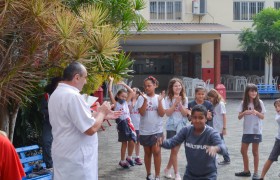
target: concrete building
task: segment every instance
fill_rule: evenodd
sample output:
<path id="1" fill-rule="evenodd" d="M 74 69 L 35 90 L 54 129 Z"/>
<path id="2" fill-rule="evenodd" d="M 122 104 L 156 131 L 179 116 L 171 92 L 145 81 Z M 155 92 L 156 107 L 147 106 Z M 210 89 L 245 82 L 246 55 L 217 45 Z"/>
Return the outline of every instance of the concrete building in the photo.
<path id="1" fill-rule="evenodd" d="M 146 8 L 140 12 L 149 22 L 147 29 L 141 33 L 131 32 L 134 34 L 121 42 L 124 51 L 129 52 L 132 58 L 136 60 L 134 67 L 135 72 L 133 82 L 133 86 L 142 86 L 143 79 L 149 75 L 152 75 L 159 79 L 162 89 L 166 88 L 168 80 L 175 76 L 185 76 L 199 78 L 204 80 L 211 79 L 211 83 L 220 83 L 220 75 L 228 74 L 235 75 L 248 75 L 253 74 L 260 75 L 264 75 L 264 59 L 257 57 L 251 57 L 242 52 L 239 46 L 238 35 L 244 27 L 251 27 L 252 23 L 252 17 L 266 7 L 280 8 L 280 1 L 272 0 L 146 0 Z M 274 64 L 274 75 L 280 73 L 279 67 L 280 63 L 279 59 L 275 57 Z"/>

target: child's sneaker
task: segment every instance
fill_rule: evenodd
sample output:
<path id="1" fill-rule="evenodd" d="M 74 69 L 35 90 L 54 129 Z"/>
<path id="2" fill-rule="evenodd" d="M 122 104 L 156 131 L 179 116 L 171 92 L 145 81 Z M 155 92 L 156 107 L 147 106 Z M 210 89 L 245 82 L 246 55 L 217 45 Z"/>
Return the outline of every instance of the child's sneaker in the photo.
<path id="1" fill-rule="evenodd" d="M 260 176 L 256 173 L 254 173 L 252 177 L 252 180 L 259 180 L 260 178 Z"/>
<path id="2" fill-rule="evenodd" d="M 132 166 L 134 166 L 135 165 L 133 160 L 129 158 L 126 158 L 126 161 Z"/>
<path id="3" fill-rule="evenodd" d="M 125 169 L 128 169 L 129 167 L 129 163 L 128 162 L 124 162 L 120 161 L 119 164 L 119 165 Z"/>
<path id="4" fill-rule="evenodd" d="M 142 165 L 141 159 L 139 158 L 135 158 L 135 160 L 134 160 L 136 165 Z"/>
<path id="5" fill-rule="evenodd" d="M 181 177 L 179 173 L 175 174 L 175 180 L 181 180 Z"/>
<path id="6" fill-rule="evenodd" d="M 226 161 L 224 160 L 219 162 L 218 161 L 218 165 L 226 165 L 230 164 L 230 161 Z"/>
<path id="7" fill-rule="evenodd" d="M 164 169 L 164 177 L 169 178 L 167 179 L 172 179 L 172 177 L 171 173 L 169 169 Z"/>
<path id="8" fill-rule="evenodd" d="M 155 180 L 160 180 L 160 177 L 156 177 Z"/>
<path id="9" fill-rule="evenodd" d="M 251 175 L 250 171 L 246 172 L 242 171 L 243 172 L 239 172 L 235 173 L 235 176 L 244 177 L 250 177 Z"/>
<path id="10" fill-rule="evenodd" d="M 146 178 L 146 180 L 154 180 L 152 174 L 149 174 Z"/>

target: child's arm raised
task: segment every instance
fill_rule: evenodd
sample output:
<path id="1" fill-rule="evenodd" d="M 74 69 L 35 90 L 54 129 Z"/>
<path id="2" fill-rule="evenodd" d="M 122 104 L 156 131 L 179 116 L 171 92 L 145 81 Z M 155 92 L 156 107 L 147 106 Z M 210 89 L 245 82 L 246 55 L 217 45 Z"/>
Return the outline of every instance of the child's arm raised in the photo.
<path id="1" fill-rule="evenodd" d="M 128 92 L 128 96 L 126 100 L 127 102 L 131 101 L 131 100 L 133 96 L 133 90 L 130 88 L 132 87 L 130 87 L 122 81 L 117 84 L 124 86 L 127 90 Z"/>
<path id="2" fill-rule="evenodd" d="M 161 92 L 158 98 L 158 113 L 160 117 L 163 117 L 165 114 L 165 110 L 162 103 L 163 103 L 162 100 L 164 99 L 165 95 L 165 91 L 162 91 L 162 94 Z"/>
<path id="3" fill-rule="evenodd" d="M 108 90 L 110 99 L 113 104 L 117 104 L 116 103 L 114 96 L 112 92 L 112 86 L 114 79 L 113 77 L 109 77 L 110 83 L 109 81 L 109 86 Z"/>

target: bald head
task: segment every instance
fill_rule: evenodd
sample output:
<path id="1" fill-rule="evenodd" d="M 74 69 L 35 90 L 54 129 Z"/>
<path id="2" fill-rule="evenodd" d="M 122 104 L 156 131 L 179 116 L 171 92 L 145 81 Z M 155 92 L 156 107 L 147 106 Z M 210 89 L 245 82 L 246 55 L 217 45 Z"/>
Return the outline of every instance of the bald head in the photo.
<path id="1" fill-rule="evenodd" d="M 75 75 L 78 74 L 81 76 L 83 75 L 83 74 L 86 70 L 86 69 L 81 63 L 77 62 L 73 62 L 67 66 L 64 70 L 63 75 L 63 80 L 66 81 L 72 81 Z"/>

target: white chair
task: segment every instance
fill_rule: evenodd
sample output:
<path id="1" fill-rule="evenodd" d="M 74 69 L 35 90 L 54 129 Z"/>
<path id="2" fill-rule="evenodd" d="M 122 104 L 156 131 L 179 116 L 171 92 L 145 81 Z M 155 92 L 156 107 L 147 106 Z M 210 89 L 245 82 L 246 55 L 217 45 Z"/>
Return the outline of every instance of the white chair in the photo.
<path id="1" fill-rule="evenodd" d="M 208 92 L 210 89 L 210 83 L 211 79 L 207 79 L 205 82 L 205 87 L 207 90 Z"/>
<path id="2" fill-rule="evenodd" d="M 233 76 L 229 77 L 228 77 L 226 81 L 227 83 L 226 84 L 227 90 L 234 90 L 234 87 L 236 78 Z"/>
<path id="3" fill-rule="evenodd" d="M 279 76 L 275 76 L 272 80 L 272 84 L 276 85 L 277 88 L 278 80 Z"/>
<path id="4" fill-rule="evenodd" d="M 192 97 L 196 96 L 195 95 L 195 88 L 199 86 L 206 88 L 205 87 L 205 82 L 203 80 L 199 79 L 195 78 L 197 79 L 193 79 L 192 82 Z"/>
<path id="5" fill-rule="evenodd" d="M 239 78 L 237 79 L 236 80 L 236 91 L 244 91 L 247 85 L 247 79 L 245 78 Z"/>
<path id="6" fill-rule="evenodd" d="M 185 87 L 186 92 L 186 96 L 191 96 L 192 94 L 192 79 L 183 78 L 183 82 Z"/>

